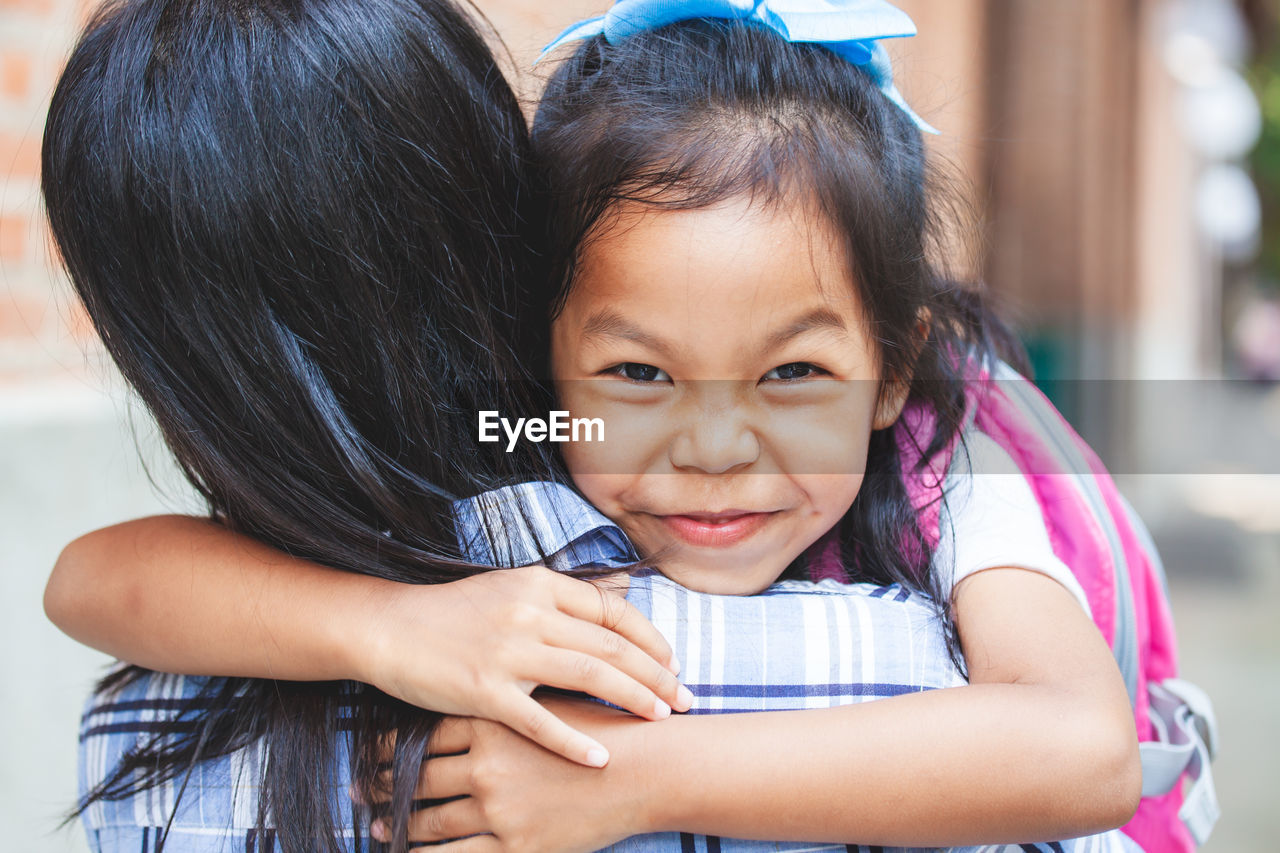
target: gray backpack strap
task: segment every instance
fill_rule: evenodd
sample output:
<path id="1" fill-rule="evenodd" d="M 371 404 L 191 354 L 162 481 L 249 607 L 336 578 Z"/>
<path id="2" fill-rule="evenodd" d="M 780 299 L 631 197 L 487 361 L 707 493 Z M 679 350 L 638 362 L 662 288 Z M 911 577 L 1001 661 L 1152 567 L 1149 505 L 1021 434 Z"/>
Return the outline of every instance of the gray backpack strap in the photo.
<path id="1" fill-rule="evenodd" d="M 1160 796 L 1174 789 L 1185 772 L 1193 782 L 1187 790 L 1179 815 L 1198 844 L 1204 844 L 1221 814 L 1209 764 L 1217 753 L 1217 724 L 1211 701 L 1204 692 L 1193 684 L 1179 679 L 1167 679 L 1161 683 L 1149 683 L 1150 706 L 1149 712 L 1156 740 L 1139 744 L 1143 776 L 1142 797 Z"/>
<path id="2" fill-rule="evenodd" d="M 1199 846 L 1206 841 L 1221 813 L 1209 765 L 1217 751 L 1217 725 L 1211 701 L 1199 687 L 1179 679 L 1168 679 L 1161 683 L 1149 683 L 1149 715 L 1156 740 L 1139 744 L 1143 775 L 1142 797 L 1161 795 L 1173 790 L 1185 773 L 1191 781 L 1178 815 Z M 1116 568 L 1115 655 L 1132 702 L 1136 700 L 1139 678 L 1136 617 L 1127 561 L 1108 507 L 1091 475 L 1091 470 L 1070 436 L 1065 433 L 1055 419 L 1044 416 L 1040 402 L 1017 373 L 1001 362 L 992 375 L 1005 383 L 1005 389 L 1037 422 L 1090 504 L 1110 544 Z M 1147 528 L 1126 501 L 1123 507 L 1138 539 L 1146 551 L 1166 598 L 1169 594 L 1164 568 Z"/>
<path id="3" fill-rule="evenodd" d="M 1218 748 L 1217 723 L 1211 700 L 1202 690 L 1192 683 L 1179 679 L 1167 679 L 1161 684 L 1149 683 L 1149 714 L 1157 740 L 1140 744 L 1143 775 L 1143 796 L 1159 795 L 1172 790 L 1185 771 L 1193 782 L 1186 793 L 1179 815 L 1198 844 L 1204 845 L 1221 813 L 1210 767 Z M 1132 527 L 1150 558 L 1153 572 L 1161 585 L 1165 598 L 1169 597 L 1167 577 L 1159 554 L 1147 528 L 1128 502 L 1122 497 Z"/>
<path id="4" fill-rule="evenodd" d="M 1127 558 L 1112 516 L 1089 464 L 1070 434 L 1063 427 L 1060 414 L 1050 414 L 1032 382 L 1024 378 L 1005 362 L 998 362 L 992 374 L 1011 400 L 1015 401 L 1029 417 L 1034 419 L 1065 472 L 1072 478 L 1078 490 L 1087 502 L 1106 540 L 1112 557 L 1115 574 L 1115 633 L 1113 652 L 1122 675 L 1131 703 L 1136 703 L 1140 678 L 1136 616 Z"/>

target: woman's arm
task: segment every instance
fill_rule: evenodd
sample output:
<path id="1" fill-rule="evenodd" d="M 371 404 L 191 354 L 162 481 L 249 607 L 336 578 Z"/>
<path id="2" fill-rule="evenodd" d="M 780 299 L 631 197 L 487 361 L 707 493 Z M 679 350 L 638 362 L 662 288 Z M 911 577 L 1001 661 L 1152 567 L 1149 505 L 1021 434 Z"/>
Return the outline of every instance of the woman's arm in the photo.
<path id="1" fill-rule="evenodd" d="M 73 638 L 127 661 L 161 671 L 301 680 L 358 679 L 417 705 L 440 712 L 497 719 L 559 754 L 589 764 L 600 764 L 599 744 L 570 728 L 528 696 L 539 683 L 590 693 L 652 720 L 689 705 L 689 696 L 668 668 L 672 650 L 660 634 L 628 603 L 587 583 L 538 567 L 488 572 L 450 584 L 414 586 L 336 570 L 288 556 L 212 522 L 171 515 L 129 522 L 91 533 L 66 546 L 44 593 L 48 617 Z"/>
<path id="2" fill-rule="evenodd" d="M 460 842 L 458 849 L 588 850 L 639 832 L 674 830 L 743 838 L 922 846 L 1065 839 L 1119 826 L 1136 810 L 1141 785 L 1136 739 L 1127 694 L 1106 644 L 1069 592 L 1038 573 L 1008 568 L 975 573 L 956 588 L 955 614 L 969 663 L 972 685 L 822 710 L 680 717 L 647 724 L 603 709 L 558 703 L 556 712 L 609 745 L 615 759 L 602 773 L 588 773 L 523 742 L 502 727 L 478 721 L 451 721 L 441 732 L 437 751 L 470 750 L 467 755 L 428 760 L 423 789 L 435 798 L 469 793 L 470 798 L 420 812 L 412 827 L 414 840 L 452 839 L 474 832 L 494 832 L 493 848 Z"/>

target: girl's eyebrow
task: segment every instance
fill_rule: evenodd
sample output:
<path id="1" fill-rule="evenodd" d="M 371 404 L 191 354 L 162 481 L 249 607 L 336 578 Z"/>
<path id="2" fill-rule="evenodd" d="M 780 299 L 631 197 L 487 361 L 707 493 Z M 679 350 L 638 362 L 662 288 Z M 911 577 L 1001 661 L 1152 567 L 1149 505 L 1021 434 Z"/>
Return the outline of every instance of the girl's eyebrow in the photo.
<path id="1" fill-rule="evenodd" d="M 847 332 L 847 325 L 838 313 L 829 308 L 824 307 L 815 309 L 797 319 L 788 325 L 770 334 L 764 342 L 763 351 L 767 353 L 779 347 L 793 338 L 805 333 L 816 330 Z"/>
<path id="2" fill-rule="evenodd" d="M 674 348 L 664 340 L 638 327 L 611 308 L 601 308 L 588 317 L 579 335 L 584 340 L 606 337 L 631 341 L 668 358 L 673 357 Z M 763 344 L 762 351 L 767 353 L 800 335 L 817 330 L 846 332 L 847 326 L 841 315 L 829 308 L 823 307 L 808 312 L 784 327 L 770 334 Z"/>
<path id="3" fill-rule="evenodd" d="M 669 358 L 673 357 L 674 349 L 670 344 L 638 327 L 610 308 L 602 308 L 590 315 L 584 324 L 580 334 L 580 338 L 587 339 L 605 337 L 617 338 L 633 342 Z"/>

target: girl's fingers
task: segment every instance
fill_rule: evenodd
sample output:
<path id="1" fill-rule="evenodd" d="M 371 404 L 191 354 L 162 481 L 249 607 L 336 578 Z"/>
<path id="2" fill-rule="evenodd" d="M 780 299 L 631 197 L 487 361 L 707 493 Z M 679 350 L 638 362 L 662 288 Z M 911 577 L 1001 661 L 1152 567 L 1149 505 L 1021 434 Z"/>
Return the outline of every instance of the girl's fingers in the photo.
<path id="1" fill-rule="evenodd" d="M 408 840 L 413 843 L 459 839 L 487 831 L 482 811 L 475 799 L 468 797 L 416 811 L 410 815 L 408 825 Z"/>
<path id="2" fill-rule="evenodd" d="M 692 705 L 693 696 L 670 671 L 621 635 L 595 624 L 572 618 L 560 618 L 547 629 L 546 641 L 559 648 L 581 653 L 604 662 L 608 665 L 594 668 L 583 676 L 597 676 L 593 679 L 583 678 L 573 685 L 553 684 L 581 691 L 610 702 L 649 719 L 662 719 L 669 715 L 671 709 L 685 711 Z M 624 688 L 623 681 L 616 678 L 600 679 L 604 674 L 612 670 L 629 678 Z M 543 673 L 529 673 L 538 683 L 552 684 L 541 677 Z"/>
<path id="3" fill-rule="evenodd" d="M 418 853 L 423 853 L 427 851 L 443 853 L 501 853 L 504 849 L 498 839 L 492 835 L 478 835 L 443 844 L 411 848 Z"/>
<path id="4" fill-rule="evenodd" d="M 596 657 L 574 650 L 552 647 L 546 647 L 530 656 L 529 667 L 539 674 L 539 682 L 549 687 L 584 692 L 614 704 L 639 716 L 652 720 L 664 719 L 670 715 L 671 707 L 654 696 L 653 692 L 629 676 Z"/>
<path id="5" fill-rule="evenodd" d="M 571 727 L 537 701 L 515 688 L 506 693 L 498 706 L 495 720 L 544 748 L 573 762 L 591 767 L 603 767 L 609 760 L 609 753 L 599 742 Z"/>
<path id="6" fill-rule="evenodd" d="M 428 754 L 433 756 L 440 755 L 453 755 L 465 752 L 470 748 L 473 733 L 470 718 L 449 716 L 442 719 L 434 729 L 428 743 Z"/>
<path id="7" fill-rule="evenodd" d="M 423 765 L 415 795 L 417 799 L 438 799 L 462 796 L 471 794 L 471 757 L 467 755 L 460 755 L 428 759 Z"/>
<path id="8" fill-rule="evenodd" d="M 471 760 L 469 756 L 460 755 L 428 759 L 422 763 L 413 795 L 413 799 L 444 799 L 471 794 L 470 768 Z M 393 784 L 392 771 L 387 770 L 377 774 L 374 801 L 380 803 L 390 801 Z"/>
<path id="9" fill-rule="evenodd" d="M 679 673 L 680 665 L 666 639 L 639 611 L 623 598 L 609 593 L 587 582 L 564 576 L 557 576 L 559 581 L 556 585 L 556 599 L 559 609 L 571 616 L 599 625 L 624 637 L 645 653 L 675 674 Z"/>
<path id="10" fill-rule="evenodd" d="M 411 812 L 409 817 L 406 837 L 410 843 L 416 843 L 458 839 L 477 834 L 485 830 L 483 815 L 477 801 L 469 797 Z M 374 821 L 370 828 L 371 835 L 377 840 L 385 843 L 390 841 L 390 820 L 386 817 Z"/>

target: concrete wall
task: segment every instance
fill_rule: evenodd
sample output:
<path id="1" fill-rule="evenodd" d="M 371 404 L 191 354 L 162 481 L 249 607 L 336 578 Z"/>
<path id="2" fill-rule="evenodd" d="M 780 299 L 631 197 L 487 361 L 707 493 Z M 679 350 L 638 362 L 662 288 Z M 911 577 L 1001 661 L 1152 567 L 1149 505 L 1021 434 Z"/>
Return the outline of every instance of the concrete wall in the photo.
<path id="1" fill-rule="evenodd" d="M 93 683 L 102 673 L 109 659 L 68 639 L 44 618 L 41 602 L 44 582 L 63 543 L 93 528 L 140 515 L 193 508 L 145 419 L 137 417 L 120 396 L 68 379 L 59 387 L 0 391 L 0 686 L 0 823 L 6 827 L 3 849 L 17 853 L 66 853 L 86 849 L 79 825 L 57 831 L 58 821 L 75 800 L 75 751 L 80 709 Z M 150 472 L 169 497 L 157 492 L 141 462 L 148 458 Z M 136 436 L 130 420 L 139 422 Z"/>

